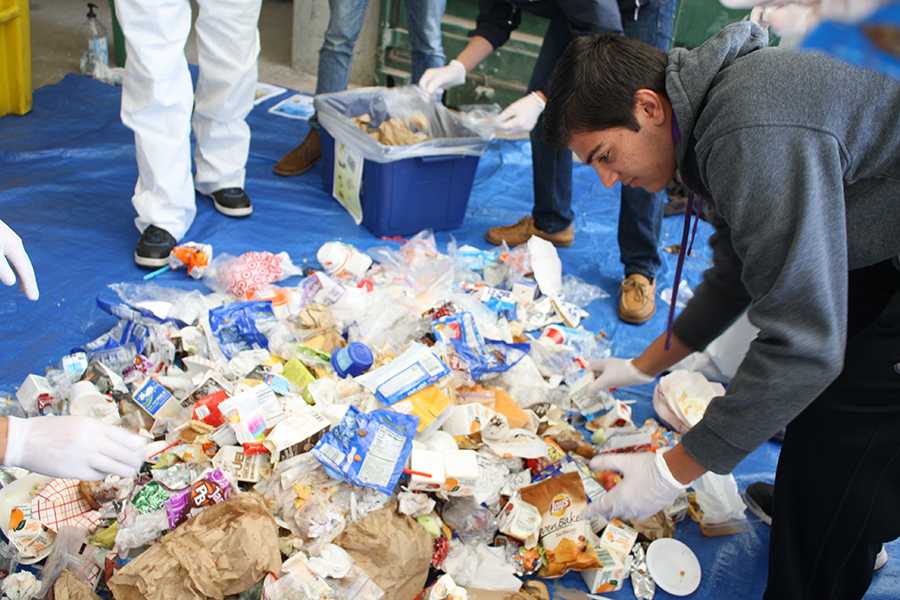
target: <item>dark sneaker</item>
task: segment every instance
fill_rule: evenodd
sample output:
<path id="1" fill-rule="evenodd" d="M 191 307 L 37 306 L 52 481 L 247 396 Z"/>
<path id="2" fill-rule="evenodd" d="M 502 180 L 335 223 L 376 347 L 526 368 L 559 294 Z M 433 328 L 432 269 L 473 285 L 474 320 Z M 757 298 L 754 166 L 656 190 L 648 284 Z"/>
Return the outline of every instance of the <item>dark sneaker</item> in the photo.
<path id="1" fill-rule="evenodd" d="M 144 231 L 139 238 L 134 254 L 134 259 L 136 264 L 142 267 L 151 268 L 159 268 L 167 264 L 169 255 L 171 251 L 177 243 L 174 237 L 165 230 L 150 224 Z"/>
<path id="2" fill-rule="evenodd" d="M 221 213 L 230 217 L 245 217 L 251 215 L 253 211 L 251 201 L 243 189 L 235 187 L 236 188 L 226 188 L 216 191 L 211 194 L 216 209 Z"/>
<path id="3" fill-rule="evenodd" d="M 760 519 L 765 524 L 771 526 L 772 522 L 771 516 L 773 511 L 774 491 L 774 485 L 762 482 L 750 484 L 743 496 L 745 503 L 750 511 Z"/>

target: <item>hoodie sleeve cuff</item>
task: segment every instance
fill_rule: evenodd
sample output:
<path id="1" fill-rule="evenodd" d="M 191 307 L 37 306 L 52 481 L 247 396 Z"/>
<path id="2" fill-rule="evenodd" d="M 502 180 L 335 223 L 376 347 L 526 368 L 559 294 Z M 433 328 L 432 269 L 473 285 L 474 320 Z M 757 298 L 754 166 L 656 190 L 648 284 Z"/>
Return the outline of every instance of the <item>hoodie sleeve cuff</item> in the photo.
<path id="1" fill-rule="evenodd" d="M 683 436 L 681 442 L 691 457 L 708 470 L 718 474 L 729 474 L 748 453 L 748 451 L 734 446 L 714 431 L 702 420 Z"/>

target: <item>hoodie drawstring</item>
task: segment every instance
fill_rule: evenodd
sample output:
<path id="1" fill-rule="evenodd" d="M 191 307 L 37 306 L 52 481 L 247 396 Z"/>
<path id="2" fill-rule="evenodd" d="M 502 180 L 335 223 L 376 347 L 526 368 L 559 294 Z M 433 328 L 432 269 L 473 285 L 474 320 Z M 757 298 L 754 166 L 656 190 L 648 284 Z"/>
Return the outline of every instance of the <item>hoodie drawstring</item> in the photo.
<path id="1" fill-rule="evenodd" d="M 672 296 L 668 314 L 666 336 L 664 348 L 667 352 L 670 348 L 673 329 L 674 315 L 686 256 L 691 253 L 697 231 L 702 209 L 702 202 L 698 202 L 694 194 L 689 190 L 684 219 L 681 244 L 679 251 L 674 279 Z M 672 112 L 672 135 L 673 143 L 676 147 L 681 142 L 681 133 L 674 112 Z"/>

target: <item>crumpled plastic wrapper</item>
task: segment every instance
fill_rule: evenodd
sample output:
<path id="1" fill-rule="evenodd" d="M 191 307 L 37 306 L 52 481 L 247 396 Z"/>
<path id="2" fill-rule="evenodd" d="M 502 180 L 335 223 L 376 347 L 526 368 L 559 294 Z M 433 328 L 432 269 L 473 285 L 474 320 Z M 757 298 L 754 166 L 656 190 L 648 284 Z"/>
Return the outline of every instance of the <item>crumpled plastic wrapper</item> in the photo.
<path id="1" fill-rule="evenodd" d="M 138 513 L 134 508 L 128 508 L 124 517 L 118 524 L 115 540 L 115 550 L 121 556 L 127 556 L 130 550 L 139 548 L 152 542 L 168 529 L 168 519 L 165 510 L 161 510 L 146 514 Z"/>
<path id="2" fill-rule="evenodd" d="M 353 565 L 353 559 L 341 548 L 333 544 L 326 544 L 323 549 L 320 556 L 309 558 L 309 564 L 310 570 L 321 578 L 333 578 L 340 579 L 346 576 L 350 571 Z"/>
<path id="3" fill-rule="evenodd" d="M 475 587 L 487 590 L 516 592 L 521 586 L 521 581 L 514 575 L 515 567 L 507 559 L 505 549 L 501 547 L 491 547 L 484 543 L 466 545 L 458 540 L 452 540 L 450 547 L 450 551 L 443 564 L 443 570 L 453 578 L 455 582 L 465 587 Z"/>
<path id="4" fill-rule="evenodd" d="M 413 492 L 400 492 L 398 495 L 400 513 L 414 518 L 430 514 L 436 506 L 436 502 L 426 494 Z"/>
<path id="5" fill-rule="evenodd" d="M 32 600 L 38 597 L 41 591 L 41 583 L 37 580 L 33 574 L 27 571 L 22 571 L 9 575 L 4 579 L 0 588 L 5 596 L 11 600 Z"/>
<path id="6" fill-rule="evenodd" d="M 57 579 L 53 588 L 53 594 L 54 600 L 100 600 L 88 584 L 78 578 L 66 569 Z"/>
<path id="7" fill-rule="evenodd" d="M 385 593 L 384 600 L 408 600 L 417 596 L 424 587 L 430 567 L 433 550 L 432 537 L 414 519 L 396 512 L 397 503 L 391 502 L 386 507 L 372 513 L 347 528 L 335 542 L 349 554 L 355 562 Z"/>
<path id="8" fill-rule="evenodd" d="M 152 469 L 151 472 L 153 479 L 169 489 L 175 490 L 187 487 L 200 476 L 199 470 L 196 466 L 189 463 L 179 463 L 170 467 L 162 469 Z"/>
<path id="9" fill-rule="evenodd" d="M 168 600 L 172 598 L 202 600 L 209 597 L 221 600 L 226 596 L 240 593 L 255 584 L 269 572 L 278 572 L 281 568 L 281 558 L 278 545 L 278 527 L 263 499 L 255 494 L 241 493 L 222 503 L 211 506 L 166 536 L 120 570 L 110 580 L 108 585 L 117 600 Z"/>
<path id="10" fill-rule="evenodd" d="M 631 554 L 632 558 L 631 565 L 631 578 L 634 595 L 639 600 L 653 600 L 655 593 L 656 585 L 649 573 L 646 561 L 646 555 L 644 549 L 641 544 L 635 544 L 632 549 Z"/>

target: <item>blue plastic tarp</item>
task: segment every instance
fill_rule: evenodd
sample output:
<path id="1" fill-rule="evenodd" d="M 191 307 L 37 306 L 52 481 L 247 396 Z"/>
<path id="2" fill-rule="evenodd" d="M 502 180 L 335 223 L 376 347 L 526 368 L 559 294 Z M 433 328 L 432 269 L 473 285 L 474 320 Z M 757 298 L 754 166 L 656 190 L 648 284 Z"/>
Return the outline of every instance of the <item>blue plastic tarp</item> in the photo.
<path id="1" fill-rule="evenodd" d="M 58 84 L 42 88 L 34 93 L 34 111 L 24 117 L 0 117 L 0 217 L 20 234 L 35 265 L 42 298 L 34 304 L 12 290 L 0 290 L 0 357 L 0 391 L 12 392 L 29 372 L 41 373 L 70 350 L 108 330 L 116 321 L 96 307 L 95 299 L 111 282 L 138 282 L 146 272 L 133 265 L 132 254 L 137 237 L 130 200 L 137 175 L 132 134 L 119 119 L 120 89 L 72 74 Z M 287 251 L 297 263 L 315 264 L 315 252 L 323 242 L 336 238 L 364 248 L 385 244 L 354 224 L 350 216 L 321 189 L 321 164 L 302 177 L 280 178 L 271 173 L 272 165 L 305 135 L 307 124 L 267 113 L 280 97 L 257 106 L 249 117 L 252 135 L 246 187 L 256 210 L 248 220 L 229 219 L 216 212 L 207 198 L 198 197 L 198 215 L 185 239 L 212 243 L 216 253 L 238 254 L 250 250 Z M 616 318 L 616 292 L 622 273 L 616 239 L 619 189 L 605 190 L 590 168 L 577 165 L 574 175 L 577 243 L 559 251 L 565 270 L 607 290 L 612 297 L 592 303 L 586 327 L 609 334 L 615 355 L 633 356 L 665 328 L 667 305 L 659 300 L 656 317 L 643 326 L 626 325 Z M 483 235 L 488 227 L 513 222 L 531 210 L 531 153 L 527 142 L 493 142 L 481 160 L 463 228 L 450 233 L 460 242 L 486 248 Z M 768 528 L 753 518 L 749 533 L 721 538 L 704 538 L 692 522 L 680 524 L 677 536 L 697 553 L 703 569 L 703 581 L 694 598 L 742 600 L 761 598 L 766 582 Z M 772 481 L 779 447 L 769 442 L 746 459 L 735 472 L 741 488 L 756 480 Z M 900 561 L 892 561 L 874 580 L 866 599 L 881 600 L 900 597 Z M 702 222 L 693 254 L 686 262 L 686 277 L 692 288 L 709 262 L 708 225 Z M 652 416 L 650 385 L 636 391 L 622 392 L 623 397 L 636 399 L 635 414 L 637 422 Z M 683 217 L 665 219 L 660 248 L 680 243 Z M 203 289 L 202 284 L 187 280 L 183 272 L 163 274 L 155 283 Z M 658 276 L 658 291 L 670 286 L 676 256 L 662 253 L 665 263 Z M 570 573 L 563 582 L 584 589 L 579 575 Z M 629 582 L 623 590 L 607 597 L 633 598 Z M 451 234 L 440 233 L 437 238 L 443 249 Z M 672 597 L 658 589 L 656 599 Z M 890 547 L 900 558 L 900 543 Z"/>

